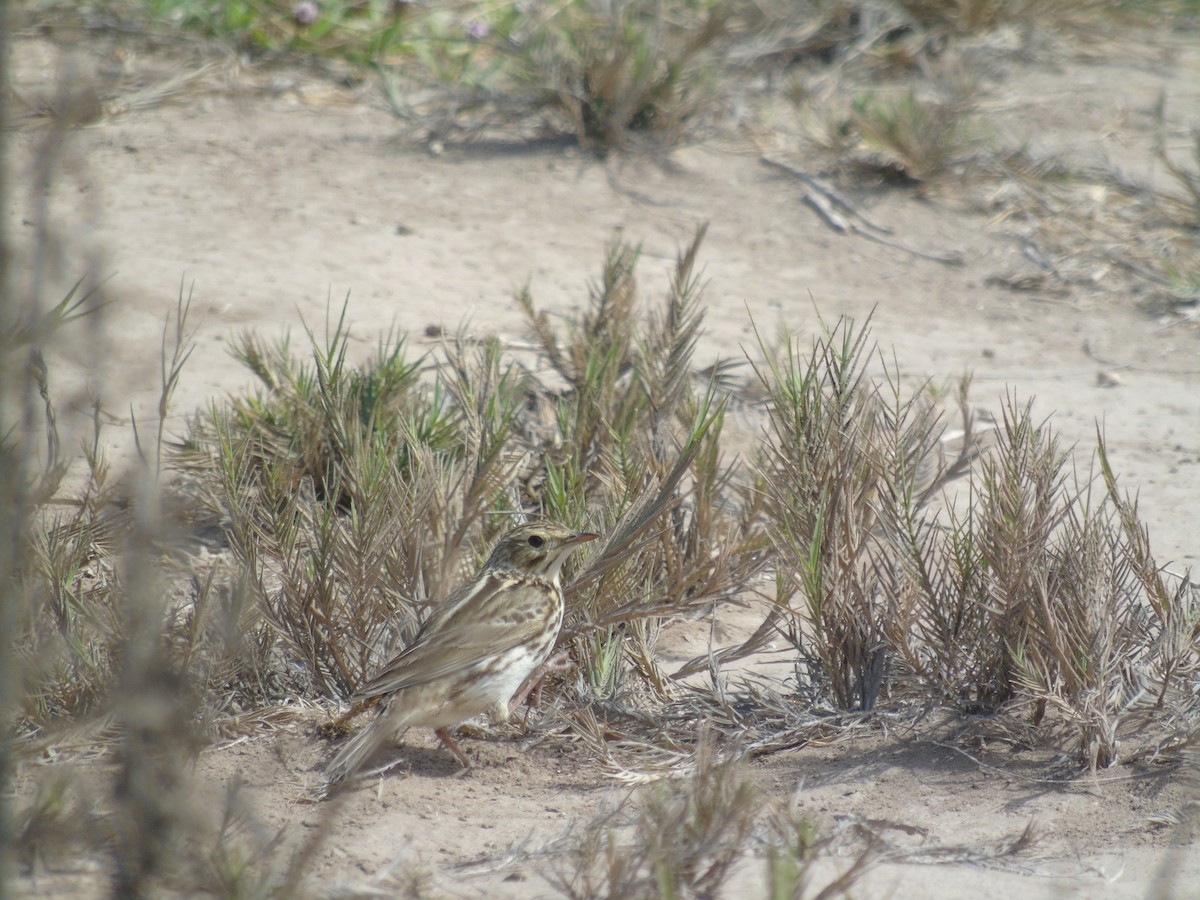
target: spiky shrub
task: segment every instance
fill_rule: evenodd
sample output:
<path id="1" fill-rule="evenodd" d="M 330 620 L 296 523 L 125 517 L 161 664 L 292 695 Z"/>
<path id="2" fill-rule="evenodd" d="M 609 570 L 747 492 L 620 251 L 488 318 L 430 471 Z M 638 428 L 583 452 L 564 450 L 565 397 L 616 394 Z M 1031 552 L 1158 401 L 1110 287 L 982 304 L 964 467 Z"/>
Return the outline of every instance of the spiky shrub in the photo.
<path id="1" fill-rule="evenodd" d="M 900 513 L 891 524 L 890 534 L 896 553 L 893 564 L 876 569 L 898 606 L 891 640 L 908 674 L 920 682 L 920 691 L 967 710 L 993 708 L 999 696 L 1009 693 L 1003 678 L 998 678 L 997 665 L 1005 656 L 989 626 L 986 566 L 974 536 L 975 497 L 973 484 L 964 489 L 970 494 L 963 511 L 950 507 L 945 524 L 932 518 L 910 515 L 904 506 L 891 510 Z"/>
<path id="2" fill-rule="evenodd" d="M 349 498 L 331 490 L 345 463 L 366 442 L 379 438 L 395 441 L 400 413 L 404 410 L 435 447 L 449 446 L 450 424 L 436 417 L 437 410 L 419 410 L 412 400 L 416 393 L 420 363 L 406 361 L 404 341 L 391 334 L 381 337 L 375 357 L 360 367 L 348 364 L 349 337 L 345 305 L 337 322 L 327 325 L 328 338 L 323 342 L 309 329 L 310 361 L 296 357 L 287 336 L 267 346 L 254 334 L 241 335 L 232 347 L 233 354 L 258 380 L 260 387 L 254 395 L 234 399 L 221 413 L 227 418 L 221 433 L 233 442 L 253 484 L 261 490 L 276 489 L 293 494 L 307 478 L 320 499 L 330 496 L 339 504 Z M 178 460 L 190 464 L 189 451 L 195 451 L 197 467 L 208 468 L 212 440 L 203 417 L 194 423 L 196 434 L 179 447 Z"/>
<path id="3" fill-rule="evenodd" d="M 240 569 L 250 574 L 265 628 L 279 639 L 276 664 L 298 663 L 316 694 L 345 698 L 382 659 L 409 640 L 427 610 L 480 562 L 490 541 L 516 516 L 544 515 L 607 533 L 607 542 L 568 593 L 571 611 L 566 636 L 596 697 L 616 692 L 626 653 L 656 692 L 667 691 L 651 655 L 659 620 L 733 596 L 742 580 L 763 564 L 764 542 L 753 519 L 722 514 L 736 492 L 717 448 L 723 415 L 711 391 L 693 383 L 692 355 L 701 319 L 694 268 L 700 237 L 680 258 L 672 288 L 658 314 L 639 310 L 634 273 L 638 253 L 624 244 L 611 246 L 599 284 L 579 321 L 560 337 L 527 293 L 518 298 L 554 375 L 553 382 L 504 359 L 498 341 L 449 340 L 442 349 L 431 381 L 418 378 L 421 363 L 405 361 L 400 339 L 388 339 L 364 366 L 351 366 L 344 311 L 323 342 L 309 332 L 311 363 L 295 358 L 285 340 L 271 348 L 244 337 L 235 350 L 263 385 L 257 393 L 195 418 L 176 458 L 192 478 L 194 493 L 224 519 Z"/>
<path id="4" fill-rule="evenodd" d="M 901 94 L 879 92 L 860 94 L 853 102 L 848 126 L 860 136 L 865 147 L 878 158 L 877 165 L 892 169 L 915 182 L 928 181 L 951 170 L 979 140 L 979 130 L 972 120 L 970 99 L 960 96 L 924 96 L 913 87 Z"/>
<path id="5" fill-rule="evenodd" d="M 1122 755 L 1121 741 L 1137 731 L 1139 749 L 1171 743 L 1199 711 L 1187 689 L 1200 664 L 1196 643 L 1200 607 L 1187 579 L 1166 579 L 1156 567 L 1134 507 L 1118 497 L 1101 441 L 1100 452 L 1109 491 L 1099 499 L 1068 477 L 1067 457 L 1049 424 L 1034 421 L 1031 407 L 1007 403 L 995 432 L 979 434 L 967 410 L 965 384 L 959 389 L 964 428 L 953 442 L 921 390 L 905 399 L 894 376 L 873 382 L 864 372 L 865 334 L 843 321 L 816 340 L 808 356 L 789 341 L 782 353 L 766 349 L 761 378 L 771 400 L 771 427 L 760 467 L 765 513 L 780 556 L 775 617 L 797 650 L 802 695 L 844 709 L 870 709 L 880 696 L 934 698 L 966 710 L 1027 711 L 1027 720 L 1048 740 L 1070 747 L 1081 764 L 1109 766 Z M 964 473 L 986 441 L 992 444 L 973 466 L 962 497 L 931 504 L 950 478 Z"/>
<path id="6" fill-rule="evenodd" d="M 930 498 L 930 488 L 945 476 L 945 465 L 937 456 L 936 417 L 918 393 L 904 400 L 894 382 L 889 393 L 866 377 L 864 366 L 868 332 L 843 319 L 817 339 L 807 355 L 789 337 L 781 353 L 762 345 L 766 362 L 759 375 L 770 397 L 771 417 L 765 451 L 758 462 L 766 496 L 764 511 L 781 558 L 778 603 L 789 611 L 787 632 L 807 670 L 801 680 L 817 699 L 830 699 L 839 709 L 871 709 L 884 685 L 888 646 L 898 612 L 896 599 L 884 593 L 874 571 L 885 551 L 879 516 L 898 500 L 917 510 Z"/>
<path id="7" fill-rule="evenodd" d="M 1034 421 L 1030 404 L 1019 407 L 1009 400 L 991 452 L 981 459 L 964 511 L 952 512 L 945 527 L 907 514 L 889 530 L 901 563 L 890 588 L 901 600 L 903 626 L 891 641 L 911 674 L 965 709 L 1027 710 L 1029 721 L 1048 735 L 1060 733 L 1079 761 L 1094 769 L 1117 762 L 1123 740 L 1138 732 L 1138 750 L 1173 741 L 1183 721 L 1194 720 L 1197 711 L 1186 687 L 1200 664 L 1194 640 L 1200 618 L 1200 607 L 1187 579 L 1167 580 L 1155 564 L 1133 506 L 1118 496 L 1102 440 L 1099 451 L 1108 492 L 1100 497 L 1069 479 L 1066 456 L 1048 423 Z"/>
<path id="8" fill-rule="evenodd" d="M 570 0 L 535 8 L 521 28 L 520 40 L 508 42 L 508 51 L 516 62 L 516 77 L 547 96 L 582 144 L 605 150 L 626 147 L 636 134 L 649 134 L 669 144 L 682 139 L 700 115 L 710 110 L 717 92 L 717 62 L 714 51 L 724 37 L 729 13 L 723 1 L 695 0 L 671 3 L 648 0 Z"/>
<path id="9" fill-rule="evenodd" d="M 768 562 L 767 543 L 753 510 L 757 507 L 721 457 L 719 443 L 724 420 L 723 405 L 715 399 L 713 385 L 696 385 L 692 357 L 702 318 L 696 262 L 703 229 L 678 260 L 667 297 L 656 314 L 639 316 L 635 277 L 637 249 L 621 243 L 612 244 L 587 312 L 560 336 L 526 291 L 518 297 L 548 365 L 567 386 L 553 401 L 555 430 L 545 449 L 543 468 L 532 476 L 544 480 L 545 507 L 556 516 L 570 522 L 587 513 L 608 536 L 604 548 L 583 571 L 571 594 L 574 602 L 565 631 L 583 661 L 587 683 L 613 693 L 617 685 L 599 670 L 611 670 L 611 643 L 623 644 L 638 673 L 661 699 L 669 690 L 651 651 L 661 620 L 701 610 L 732 596 Z"/>
<path id="10" fill-rule="evenodd" d="M 1033 421 L 1031 405 L 1013 414 L 1006 410 L 996 454 L 983 461 L 975 536 L 983 566 L 988 615 L 985 630 L 990 639 L 982 648 L 983 671 L 978 699 L 994 708 L 1012 698 L 1016 689 L 1013 667 L 1038 616 L 1039 591 L 1055 556 L 1055 538 L 1072 502 L 1065 467 L 1067 458 L 1047 424 Z"/>
<path id="11" fill-rule="evenodd" d="M 1052 644 L 1060 670 L 1071 672 L 1054 685 L 1052 696 L 1067 698 L 1066 718 L 1078 739 L 1078 753 L 1094 769 L 1159 747 L 1179 743 L 1181 736 L 1194 733 L 1199 707 L 1194 687 L 1200 670 L 1200 595 L 1188 576 L 1167 576 L 1151 552 L 1148 529 L 1140 522 L 1136 504 L 1119 490 L 1102 433 L 1097 432 L 1097 453 L 1107 494 L 1098 513 L 1085 509 L 1079 526 L 1069 530 L 1081 548 L 1070 556 L 1067 597 L 1080 605 L 1066 608 L 1061 630 L 1066 640 Z M 1046 685 L 1049 667 L 1042 667 L 1036 684 Z M 1133 753 L 1122 753 L 1122 741 L 1134 744 Z"/>
<path id="12" fill-rule="evenodd" d="M 413 635 L 426 603 L 444 597 L 463 569 L 477 563 L 482 548 L 503 522 L 487 515 L 506 504 L 516 463 L 505 447 L 524 393 L 521 373 L 501 361 L 496 340 L 474 349 L 461 340 L 447 344 L 447 362 L 432 385 L 419 382 L 420 363 L 405 360 L 403 340 L 390 335 L 363 366 L 348 364 L 349 336 L 344 310 L 324 341 L 309 333 L 311 364 L 294 357 L 286 340 L 265 349 L 253 337 L 242 338 L 235 351 L 264 385 L 259 393 L 195 419 L 177 457 L 199 484 L 197 490 L 226 521 L 236 555 L 253 577 L 270 625 L 321 695 L 348 696 L 380 659 Z"/>
<path id="13" fill-rule="evenodd" d="M 887 529 L 897 565 L 879 570 L 898 602 L 898 623 L 891 640 L 909 670 L 924 687 L 965 708 L 997 709 L 1014 696 L 1012 648 L 1023 640 L 1038 577 L 1047 570 L 1053 537 L 1069 503 L 1064 478 L 1065 457 L 1050 431 L 1032 421 L 1029 407 L 1019 414 L 1006 416 L 992 453 L 983 458 L 965 488 L 967 501 L 947 508 L 944 524 L 903 501 L 886 508 Z"/>
<path id="14" fill-rule="evenodd" d="M 1029 621 L 1011 649 L 1013 688 L 1033 701 L 1034 723 L 1043 722 L 1049 704 L 1072 726 L 1078 739 L 1075 752 L 1094 769 L 1116 763 L 1121 743 L 1117 725 L 1145 687 L 1140 671 L 1145 652 L 1152 644 L 1147 613 L 1136 601 L 1131 574 L 1119 561 L 1118 532 L 1104 510 L 1075 509 L 1063 524 L 1048 570 L 1038 573 L 1027 612 Z"/>

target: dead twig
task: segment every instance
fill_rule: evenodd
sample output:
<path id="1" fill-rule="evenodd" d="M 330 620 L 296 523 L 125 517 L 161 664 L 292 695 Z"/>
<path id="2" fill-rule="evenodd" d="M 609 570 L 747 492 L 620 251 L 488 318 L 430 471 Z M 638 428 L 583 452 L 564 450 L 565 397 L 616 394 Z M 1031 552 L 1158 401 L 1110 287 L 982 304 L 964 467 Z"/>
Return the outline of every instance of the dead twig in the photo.
<path id="1" fill-rule="evenodd" d="M 838 234 L 858 236 L 901 251 L 920 258 L 946 265 L 959 266 L 964 263 L 959 253 L 939 254 L 922 251 L 883 236 L 892 233 L 887 229 L 875 225 L 858 212 L 848 200 L 798 168 L 787 163 L 763 155 L 760 160 L 764 165 L 781 170 L 801 180 L 808 188 L 801 198 L 832 229 Z M 835 207 L 845 212 L 847 216 L 841 215 Z"/>

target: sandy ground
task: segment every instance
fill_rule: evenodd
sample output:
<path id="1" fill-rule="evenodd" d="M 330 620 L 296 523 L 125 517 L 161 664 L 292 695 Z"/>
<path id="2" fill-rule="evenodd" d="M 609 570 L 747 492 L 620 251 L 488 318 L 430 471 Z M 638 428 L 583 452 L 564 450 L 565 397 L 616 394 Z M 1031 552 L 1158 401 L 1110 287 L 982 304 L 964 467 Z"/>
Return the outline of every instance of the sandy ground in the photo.
<path id="1" fill-rule="evenodd" d="M 914 247 L 964 261 L 951 267 L 855 237 L 834 235 L 801 201 L 801 185 L 760 163 L 758 151 L 742 140 L 717 141 L 660 156 L 604 162 L 564 146 L 449 148 L 439 154 L 398 139 L 397 122 L 367 99 L 283 73 L 270 91 L 182 92 L 170 103 L 98 119 L 72 135 L 59 177 L 43 195 L 29 175 L 46 130 L 33 125 L 12 135 L 16 189 L 3 203 L 11 227 L 29 237 L 37 202 L 48 200 L 65 285 L 81 275 L 78 259 L 108 276 L 106 313 L 57 356 L 58 385 L 77 392 L 86 378 L 110 417 L 106 441 L 116 455 L 129 452 L 129 412 L 150 423 L 158 400 L 160 334 L 183 281 L 192 290 L 195 344 L 167 427 L 180 428 L 184 414 L 249 382 L 225 351 L 228 338 L 246 328 L 271 336 L 307 323 L 322 331 L 327 311 L 348 296 L 353 338 L 365 353 L 392 326 L 418 337 L 432 324 L 519 339 L 524 331 L 511 292 L 528 281 L 539 304 L 568 316 L 580 307 L 614 229 L 643 245 L 642 283 L 654 292 L 699 223 L 711 223 L 703 254 L 709 311 L 698 362 L 739 357 L 754 341 L 751 324 L 811 333 L 821 315 L 873 316 L 873 334 L 907 376 L 949 381 L 973 371 L 975 403 L 995 411 L 1005 395 L 1035 399 L 1086 468 L 1100 421 L 1123 486 L 1137 493 L 1159 560 L 1178 572 L 1200 560 L 1200 359 L 1195 326 L 1146 314 L 1113 272 L 1097 271 L 1093 285 L 1015 293 L 993 280 L 1032 271 L 1017 234 L 947 188 L 922 197 L 899 189 L 857 194 L 862 210 Z M 988 769 L 929 740 L 893 734 L 869 744 L 800 749 L 754 762 L 756 777 L 772 795 L 797 791 L 801 806 L 831 823 L 855 816 L 923 829 L 896 837 L 902 846 L 994 845 L 1034 821 L 1041 835 L 1032 858 L 997 865 L 946 856 L 937 865 L 896 862 L 881 865 L 858 896 L 1141 897 L 1169 857 L 1178 878 L 1163 896 L 1200 896 L 1200 856 L 1195 845 L 1171 858 L 1172 830 L 1152 827 L 1149 817 L 1182 802 L 1177 781 L 1123 767 L 1089 782 L 1056 786 L 1040 782 L 1047 761 Z M 534 859 L 505 868 L 488 863 L 521 841 L 540 847 L 623 792 L 579 753 L 526 749 L 514 731 L 469 743 L 480 763 L 465 776 L 429 735 L 409 734 L 403 769 L 346 795 L 315 869 L 327 882 L 379 880 L 392 863 L 428 874 L 435 894 L 533 897 L 548 893 L 544 862 Z M 1151 154 L 1151 111 L 1160 91 L 1167 90 L 1176 148 L 1200 121 L 1200 52 L 1183 45 L 1150 55 L 1139 45 L 1100 62 L 1028 63 L 998 79 L 998 119 L 1040 148 L 1111 164 L 1133 181 L 1162 178 Z M 328 752 L 307 719 L 203 753 L 196 772 L 213 790 L 239 772 L 264 823 L 302 841 L 323 809 L 300 801 Z M 18 84 L 27 97 L 51 89 L 58 55 L 50 43 L 18 42 Z M 164 61 L 124 56 L 118 64 L 153 83 Z M 736 880 L 754 896 L 763 865 L 751 860 Z M 62 420 L 82 431 L 89 413 L 81 397 Z M 84 68 L 104 70 L 111 48 L 82 55 Z"/>

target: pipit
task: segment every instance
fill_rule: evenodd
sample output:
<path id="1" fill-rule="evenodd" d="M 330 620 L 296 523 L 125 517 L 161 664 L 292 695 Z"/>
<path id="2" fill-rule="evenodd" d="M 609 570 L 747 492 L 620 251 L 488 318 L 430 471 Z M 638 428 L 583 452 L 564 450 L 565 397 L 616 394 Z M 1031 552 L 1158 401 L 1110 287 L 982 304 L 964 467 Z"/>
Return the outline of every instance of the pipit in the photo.
<path id="1" fill-rule="evenodd" d="M 355 711 L 374 699 L 380 705 L 379 715 L 340 749 L 325 770 L 329 785 L 351 777 L 380 747 L 408 727 L 432 727 L 443 744 L 468 768 L 469 761 L 447 730 L 486 712 L 494 724 L 505 722 L 555 662 L 550 658 L 563 621 L 564 605 L 559 571 L 567 558 L 580 544 L 598 537 L 591 533 L 574 533 L 558 525 L 541 523 L 519 526 L 502 537 L 475 578 L 457 589 L 425 621 L 411 644 L 357 691 Z"/>

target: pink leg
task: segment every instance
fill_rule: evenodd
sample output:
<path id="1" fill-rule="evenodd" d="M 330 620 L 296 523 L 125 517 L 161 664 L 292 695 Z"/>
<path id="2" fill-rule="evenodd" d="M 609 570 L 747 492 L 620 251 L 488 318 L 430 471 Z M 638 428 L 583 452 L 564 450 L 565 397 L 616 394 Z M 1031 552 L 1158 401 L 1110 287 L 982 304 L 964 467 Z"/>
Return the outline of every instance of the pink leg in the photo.
<path id="1" fill-rule="evenodd" d="M 451 736 L 447 728 L 437 728 L 435 733 L 441 742 L 452 752 L 465 768 L 471 768 L 471 764 L 468 758 Z"/>
<path id="2" fill-rule="evenodd" d="M 510 716 L 528 697 L 530 707 L 536 707 L 540 702 L 544 679 L 549 673 L 566 671 L 570 669 L 572 665 L 569 654 L 566 650 L 561 650 L 550 657 L 535 669 L 527 678 L 510 702 L 509 707 Z M 529 714 L 526 710 L 526 719 Z"/>

